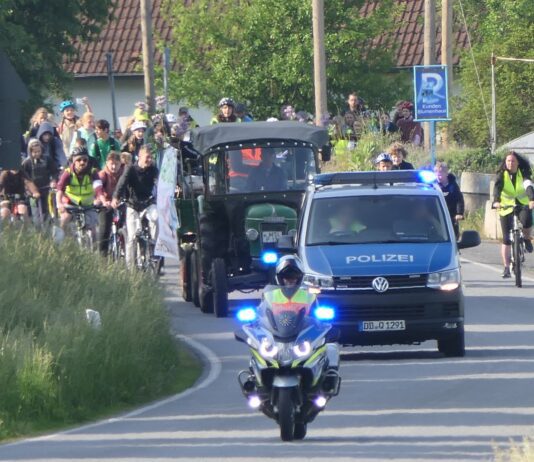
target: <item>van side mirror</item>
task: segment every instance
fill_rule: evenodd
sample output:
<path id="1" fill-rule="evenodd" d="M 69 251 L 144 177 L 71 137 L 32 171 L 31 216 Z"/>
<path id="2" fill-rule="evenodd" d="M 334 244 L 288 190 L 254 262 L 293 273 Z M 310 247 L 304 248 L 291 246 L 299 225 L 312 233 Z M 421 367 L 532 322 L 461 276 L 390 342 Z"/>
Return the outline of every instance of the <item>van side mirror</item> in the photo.
<path id="1" fill-rule="evenodd" d="M 323 162 L 327 162 L 331 160 L 331 155 L 332 151 L 331 146 L 329 143 L 328 145 L 324 145 L 320 150 L 321 159 Z"/>
<path id="2" fill-rule="evenodd" d="M 471 248 L 480 245 L 481 241 L 479 233 L 476 231 L 471 230 L 467 230 L 462 233 L 459 243 L 458 241 L 458 248 L 461 249 Z"/>
<path id="3" fill-rule="evenodd" d="M 283 235 L 278 238 L 277 245 L 277 249 L 285 253 L 295 253 L 296 251 L 295 244 L 292 236 L 288 235 Z"/>

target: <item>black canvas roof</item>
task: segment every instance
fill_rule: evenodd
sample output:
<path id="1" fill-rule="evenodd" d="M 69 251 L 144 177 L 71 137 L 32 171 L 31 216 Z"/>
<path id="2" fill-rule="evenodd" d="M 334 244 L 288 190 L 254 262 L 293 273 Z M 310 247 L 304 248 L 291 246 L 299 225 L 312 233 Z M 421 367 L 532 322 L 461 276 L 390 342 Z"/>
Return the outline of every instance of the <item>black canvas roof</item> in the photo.
<path id="1" fill-rule="evenodd" d="M 286 121 L 278 121 L 276 122 L 223 123 L 193 129 L 191 133 L 191 141 L 196 150 L 201 153 L 206 153 L 211 149 L 219 145 L 254 142 L 260 140 L 289 140 L 306 142 L 311 143 L 319 148 L 327 144 L 329 140 L 327 129 L 298 122 Z"/>

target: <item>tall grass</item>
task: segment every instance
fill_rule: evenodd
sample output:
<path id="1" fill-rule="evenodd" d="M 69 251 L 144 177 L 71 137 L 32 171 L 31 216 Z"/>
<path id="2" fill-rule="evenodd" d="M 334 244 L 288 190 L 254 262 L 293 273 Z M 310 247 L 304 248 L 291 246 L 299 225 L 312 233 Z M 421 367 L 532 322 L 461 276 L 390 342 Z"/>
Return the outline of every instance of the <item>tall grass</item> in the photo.
<path id="1" fill-rule="evenodd" d="M 198 374 L 198 366 L 188 355 L 178 350 L 171 335 L 161 292 L 152 280 L 92 254 L 81 252 L 75 244 L 67 242 L 58 247 L 40 235 L 28 232 L 4 230 L 0 236 L 0 438 L 10 437 L 44 428 L 88 419 L 106 410 L 120 408 L 171 393 L 192 383 Z M 101 328 L 91 327 L 85 318 L 85 309 L 93 309 L 100 312 L 102 320 Z"/>
<path id="2" fill-rule="evenodd" d="M 534 448 L 532 443 L 532 439 L 525 437 L 520 443 L 511 441 L 509 449 L 503 449 L 498 447 L 494 447 L 494 462 L 534 462 Z"/>

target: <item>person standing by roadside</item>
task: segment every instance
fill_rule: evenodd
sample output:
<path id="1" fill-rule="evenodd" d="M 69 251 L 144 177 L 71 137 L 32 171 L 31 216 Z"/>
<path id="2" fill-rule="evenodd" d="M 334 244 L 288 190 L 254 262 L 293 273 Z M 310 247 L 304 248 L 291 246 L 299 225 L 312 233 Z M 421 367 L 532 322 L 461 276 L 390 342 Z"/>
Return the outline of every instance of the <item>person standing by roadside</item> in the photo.
<path id="1" fill-rule="evenodd" d="M 105 167 L 108 154 L 112 151 L 120 151 L 121 146 L 117 140 L 110 135 L 110 125 L 108 121 L 103 119 L 101 119 L 96 122 L 96 127 L 95 132 L 97 139 L 89 153 L 93 160 L 94 158 L 99 169 L 103 169 Z"/>
<path id="2" fill-rule="evenodd" d="M 443 192 L 451 220 L 453 224 L 454 231 L 457 241 L 459 238 L 459 221 L 464 220 L 464 212 L 465 208 L 463 195 L 454 175 L 449 172 L 448 165 L 444 162 L 437 162 L 434 169 L 438 183 L 442 192 Z"/>
<path id="3" fill-rule="evenodd" d="M 90 152 L 93 150 L 93 146 L 96 142 L 95 125 L 95 121 L 94 114 L 90 112 L 85 112 L 80 118 L 79 122 L 80 126 L 73 137 L 69 153 L 73 151 L 77 146 L 77 139 L 82 138 L 86 141 L 87 150 Z"/>
<path id="4" fill-rule="evenodd" d="M 77 125 L 79 118 L 76 114 L 76 106 L 74 102 L 70 100 L 66 100 L 59 104 L 59 110 L 62 116 L 62 119 L 58 127 L 58 132 L 63 144 L 64 153 L 70 154 L 73 138 L 74 138 L 78 127 Z M 92 112 L 89 102 L 88 97 L 84 97 L 80 100 L 84 105 L 87 112 Z"/>
<path id="5" fill-rule="evenodd" d="M 402 107 L 402 118 L 398 119 L 396 123 L 401 133 L 401 141 L 404 143 L 411 143 L 416 146 L 421 145 L 423 137 L 422 128 L 421 123 L 414 121 L 412 114 L 412 110 L 413 104 L 406 102 Z"/>
<path id="6" fill-rule="evenodd" d="M 531 238 L 531 228 L 533 223 L 532 210 L 534 206 L 534 189 L 531 177 L 532 173 L 529 162 L 514 151 L 509 151 L 498 170 L 495 182 L 493 207 L 499 210 L 502 235 L 501 255 L 504 267 L 502 278 L 510 278 L 511 248 L 510 231 L 513 227 L 514 206 L 523 206 L 519 214 L 519 219 L 523 226 L 523 236 L 527 252 L 531 253 L 533 249 Z"/>
<path id="7" fill-rule="evenodd" d="M 407 151 L 401 143 L 394 143 L 389 147 L 388 152 L 392 158 L 393 164 L 393 169 L 398 170 L 413 170 L 414 166 L 410 163 L 405 160 L 408 155 Z"/>
<path id="8" fill-rule="evenodd" d="M 51 123 L 47 121 L 43 121 L 40 125 L 37 133 L 37 137 L 41 144 L 43 153 L 43 158 L 49 158 L 54 161 L 56 168 L 65 167 L 67 164 L 67 159 L 64 151 L 63 150 L 63 145 L 60 138 L 54 135 L 55 129 Z"/>
<path id="9" fill-rule="evenodd" d="M 129 139 L 125 142 L 121 148 L 121 152 L 129 152 L 132 156 L 132 161 L 135 163 L 137 160 L 139 152 L 142 146 L 145 145 L 145 133 L 147 129 L 147 125 L 141 121 L 136 121 L 131 125 L 130 130 L 132 134 Z"/>
<path id="10" fill-rule="evenodd" d="M 235 111 L 235 102 L 230 98 L 226 97 L 221 99 L 218 105 L 219 111 L 217 115 L 212 118 L 211 123 L 212 124 L 234 122 L 241 122 L 241 120 L 236 116 Z"/>

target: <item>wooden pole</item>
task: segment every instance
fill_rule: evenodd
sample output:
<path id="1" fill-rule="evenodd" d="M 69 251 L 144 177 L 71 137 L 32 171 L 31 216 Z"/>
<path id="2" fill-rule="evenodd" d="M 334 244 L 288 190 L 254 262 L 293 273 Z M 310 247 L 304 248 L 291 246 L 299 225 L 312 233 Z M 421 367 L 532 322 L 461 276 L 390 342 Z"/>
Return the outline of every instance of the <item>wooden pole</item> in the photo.
<path id="1" fill-rule="evenodd" d="M 154 70 L 154 52 L 152 38 L 152 4 L 151 0 L 140 0 L 140 12 L 142 43 L 143 65 L 144 76 L 145 96 L 149 114 L 153 114 L 155 110 Z"/>
<path id="2" fill-rule="evenodd" d="M 435 63 L 435 36 L 436 32 L 435 23 L 435 0 L 425 0 L 424 5 L 425 8 L 424 13 L 424 65 L 431 65 Z M 436 140 L 431 140 L 431 129 L 430 124 L 436 122 L 426 122 L 423 124 L 424 128 L 424 143 L 426 148 L 431 148 Z"/>
<path id="3" fill-rule="evenodd" d="M 452 32 L 453 16 L 453 0 L 442 0 L 442 33 L 441 56 L 441 64 L 447 66 L 448 90 L 449 98 L 452 94 L 453 74 L 453 51 L 452 38 L 453 30 Z M 451 139 L 451 131 L 448 123 L 442 133 L 442 141 L 445 148 L 447 148 Z"/>
<path id="4" fill-rule="evenodd" d="M 326 62 L 324 38 L 324 0 L 312 0 L 312 9 L 314 57 L 314 77 L 315 99 L 315 109 L 316 125 L 323 126 L 328 112 L 327 105 L 326 72 Z"/>

